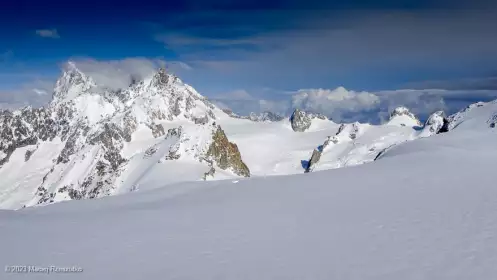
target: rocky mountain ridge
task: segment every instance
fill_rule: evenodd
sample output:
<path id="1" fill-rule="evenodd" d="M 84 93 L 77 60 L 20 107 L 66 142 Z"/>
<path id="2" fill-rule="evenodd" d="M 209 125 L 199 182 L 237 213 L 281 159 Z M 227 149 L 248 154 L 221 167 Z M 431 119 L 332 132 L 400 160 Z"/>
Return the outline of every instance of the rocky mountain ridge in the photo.
<path id="1" fill-rule="evenodd" d="M 38 152 L 38 150 L 50 144 L 54 152 L 38 166 L 44 166 L 46 172 L 39 182 L 32 200 L 25 205 L 43 204 L 68 199 L 94 198 L 112 194 L 127 183 L 125 179 L 130 161 L 136 161 L 136 156 L 143 152 L 141 148 L 134 150 L 128 147 L 143 138 L 152 143 L 144 153 L 153 154 L 154 146 L 160 146 L 167 142 L 168 150 L 166 160 L 178 160 L 181 154 L 190 154 L 192 159 L 199 163 L 204 162 L 205 168 L 218 168 L 224 170 L 233 170 L 234 176 L 250 176 L 250 172 L 246 166 L 240 169 L 243 164 L 240 153 L 236 145 L 225 145 L 230 141 L 225 137 L 221 139 L 215 136 L 222 129 L 215 124 L 216 116 L 214 112 L 221 112 L 213 104 L 175 76 L 167 73 L 164 69 L 160 69 L 153 76 L 135 83 L 128 88 L 115 91 L 100 88 L 91 78 L 80 71 L 74 63 L 69 62 L 55 85 L 52 101 L 46 107 L 40 108 L 27 107 L 16 111 L 0 111 L 0 169 L 9 163 L 14 153 L 23 153 L 24 162 L 30 161 Z M 165 129 L 175 122 L 185 122 L 191 126 L 191 130 Z M 206 152 L 212 144 L 217 147 L 216 153 L 211 155 Z M 212 158 L 209 164 L 201 160 Z M 217 140 L 222 141 L 220 145 L 216 144 Z M 199 172 L 198 179 L 203 177 Z"/>
<path id="2" fill-rule="evenodd" d="M 472 104 L 460 111 L 447 117 L 444 111 L 437 111 L 431 114 L 422 126 L 419 121 L 407 108 L 402 106 L 394 109 L 390 115 L 390 121 L 385 125 L 399 125 L 408 129 L 412 125 L 411 136 L 406 138 L 400 137 L 396 140 L 389 142 L 385 148 L 379 149 L 380 145 L 375 143 L 369 143 L 369 153 L 374 156 L 371 161 L 379 159 L 390 149 L 397 146 L 402 143 L 420 138 L 429 137 L 438 134 L 446 133 L 457 128 L 460 124 L 464 123 L 467 116 L 476 108 L 487 106 L 497 101 L 487 103 L 480 102 Z M 332 153 L 333 146 L 348 141 L 352 141 L 359 150 L 363 144 L 359 144 L 363 132 L 371 127 L 367 124 L 363 124 L 356 122 L 348 124 L 341 124 L 334 136 L 327 136 L 324 142 L 312 151 L 309 160 L 305 160 L 304 171 L 306 173 L 311 172 L 319 163 L 324 154 Z M 495 128 L 495 124 L 497 120 L 497 113 L 493 113 L 491 117 L 488 119 L 487 124 L 490 128 Z M 364 163 L 369 161 L 366 156 Z M 380 140 L 385 139 L 383 135 Z M 352 149 L 351 153 L 356 152 Z"/>
<path id="3" fill-rule="evenodd" d="M 27 107 L 16 111 L 0 110 L 0 208 L 10 208 L 47 204 L 60 201 L 93 198 L 195 180 L 228 179 L 242 177 L 291 174 L 356 165 L 376 160 L 390 147 L 408 141 L 449 131 L 461 125 L 472 125 L 465 122 L 465 116 L 485 104 L 479 102 L 449 117 L 440 111 L 431 115 L 424 125 L 404 106 L 393 110 L 387 125 L 375 125 L 360 123 L 337 124 L 322 115 L 296 109 L 288 119 L 269 112 L 239 116 L 229 111 L 222 111 L 178 78 L 160 69 L 153 75 L 142 80 L 134 80 L 127 89 L 111 90 L 98 84 L 69 62 L 54 88 L 53 99 L 45 108 Z M 484 126 L 494 127 L 497 119 L 495 112 Z"/>
<path id="4" fill-rule="evenodd" d="M 265 111 L 259 114 L 252 112 L 247 116 L 241 116 L 233 112 L 232 110 L 228 109 L 223 109 L 223 113 L 224 112 L 230 116 L 230 117 L 240 119 L 245 119 L 250 120 L 256 122 L 273 122 L 280 121 L 284 119 L 285 118 L 275 113 L 269 111 Z"/>

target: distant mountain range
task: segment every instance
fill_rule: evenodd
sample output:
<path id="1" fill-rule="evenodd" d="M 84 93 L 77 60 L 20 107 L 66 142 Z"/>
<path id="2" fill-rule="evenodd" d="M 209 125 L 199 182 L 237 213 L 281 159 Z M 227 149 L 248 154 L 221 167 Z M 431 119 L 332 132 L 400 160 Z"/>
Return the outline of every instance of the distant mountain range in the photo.
<path id="1" fill-rule="evenodd" d="M 69 61 L 54 88 L 52 101 L 43 108 L 26 107 L 16 111 L 0 110 L 0 208 L 16 209 L 27 206 L 43 205 L 66 200 L 79 200 L 160 187 L 178 182 L 293 174 L 337 168 L 371 162 L 378 158 L 388 149 L 400 143 L 452 130 L 464 121 L 465 114 L 476 107 L 487 106 L 483 103 L 475 104 L 452 116 L 447 116 L 442 112 L 435 112 L 424 125 L 406 107 L 399 107 L 392 112 L 389 121 L 382 125 L 356 123 L 338 124 L 324 116 L 296 109 L 291 116 L 285 117 L 270 112 L 240 116 L 228 110 L 222 110 L 177 77 L 161 69 L 151 76 L 139 81 L 135 81 L 127 88 L 112 90 L 100 86 L 73 63 Z M 489 120 L 489 126 L 495 126 L 495 120 Z"/>

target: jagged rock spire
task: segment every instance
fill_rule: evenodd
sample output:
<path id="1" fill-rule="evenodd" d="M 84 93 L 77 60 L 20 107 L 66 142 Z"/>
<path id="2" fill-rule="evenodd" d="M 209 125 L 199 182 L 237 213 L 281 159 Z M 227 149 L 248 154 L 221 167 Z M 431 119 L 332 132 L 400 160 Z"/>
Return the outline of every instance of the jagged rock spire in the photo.
<path id="1" fill-rule="evenodd" d="M 63 73 L 60 78 L 56 82 L 54 90 L 52 99 L 52 103 L 58 103 L 70 100 L 74 98 L 79 95 L 87 92 L 96 86 L 95 82 L 88 76 L 79 70 L 74 62 L 70 61 L 64 65 Z"/>
<path id="2" fill-rule="evenodd" d="M 151 86 L 158 87 L 162 87 L 169 84 L 171 78 L 174 78 L 171 74 L 167 73 L 166 69 L 163 67 L 162 67 L 158 69 L 158 70 L 154 75 L 152 79 Z"/>

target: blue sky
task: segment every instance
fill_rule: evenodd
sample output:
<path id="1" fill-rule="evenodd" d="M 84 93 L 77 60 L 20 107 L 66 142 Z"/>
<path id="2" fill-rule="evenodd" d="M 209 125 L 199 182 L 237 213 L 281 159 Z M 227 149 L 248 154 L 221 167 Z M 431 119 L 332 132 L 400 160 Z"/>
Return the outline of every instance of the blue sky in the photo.
<path id="1" fill-rule="evenodd" d="M 497 12 L 495 1 L 429 1 L 389 0 L 373 1 L 268 1 L 248 1 L 234 4 L 226 0 L 204 1 L 198 0 L 176 1 L 124 1 L 116 2 L 87 0 L 81 2 L 59 1 L 18 1 L 3 3 L 0 12 L 0 104 L 28 104 L 39 105 L 45 103 L 49 95 L 39 95 L 41 89 L 49 91 L 60 72 L 60 66 L 69 59 L 78 61 L 92 72 L 111 67 L 123 67 L 127 69 L 146 69 L 151 63 L 165 62 L 168 68 L 205 95 L 243 113 L 253 110 L 272 109 L 283 112 L 293 105 L 294 95 L 306 89 L 328 89 L 329 94 L 339 94 L 332 89 L 342 86 L 355 92 L 367 91 L 375 93 L 408 88 L 420 89 L 439 88 L 456 92 L 458 96 L 444 93 L 445 110 L 449 99 L 460 100 L 462 95 L 467 102 L 497 97 L 493 92 L 497 87 Z M 342 98 L 348 99 L 357 97 L 352 93 Z M 407 96 L 399 101 L 413 99 Z M 325 95 L 326 100 L 336 100 Z M 425 106 L 421 101 L 417 106 Z"/>

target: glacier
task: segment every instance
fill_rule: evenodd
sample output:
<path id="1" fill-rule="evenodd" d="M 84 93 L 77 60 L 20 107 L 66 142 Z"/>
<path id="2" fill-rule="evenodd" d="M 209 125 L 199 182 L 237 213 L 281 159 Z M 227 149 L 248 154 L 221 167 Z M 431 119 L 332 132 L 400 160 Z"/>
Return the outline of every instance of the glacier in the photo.
<path id="1" fill-rule="evenodd" d="M 167 186 L 97 199 L 61 202 L 43 207 L 30 207 L 16 211 L 0 210 L 0 263 L 8 265 L 34 265 L 38 267 L 82 267 L 81 273 L 29 273 L 22 276 L 27 279 L 313 279 L 393 279 L 434 279 L 492 279 L 497 273 L 497 196 L 495 173 L 497 161 L 497 131 L 491 125 L 497 114 L 497 101 L 470 106 L 453 117 L 453 130 L 393 145 L 372 163 L 343 168 L 283 176 L 260 176 L 203 182 L 177 182 Z M 315 122 L 309 134 L 291 132 L 290 124 L 286 123 L 290 135 L 312 135 L 312 131 L 325 136 L 323 129 L 337 124 Z M 232 132 L 243 151 L 243 134 L 250 131 L 235 127 Z M 357 130 L 349 123 L 338 134 L 339 138 L 348 137 Z M 247 140 L 255 142 L 270 137 L 272 128 L 266 128 L 265 135 Z M 372 129 L 359 127 L 356 140 Z M 17 279 L 19 275 L 3 273 L 1 279 Z M 247 164 L 255 159 L 247 156 Z M 382 126 L 388 130 L 395 126 Z"/>

